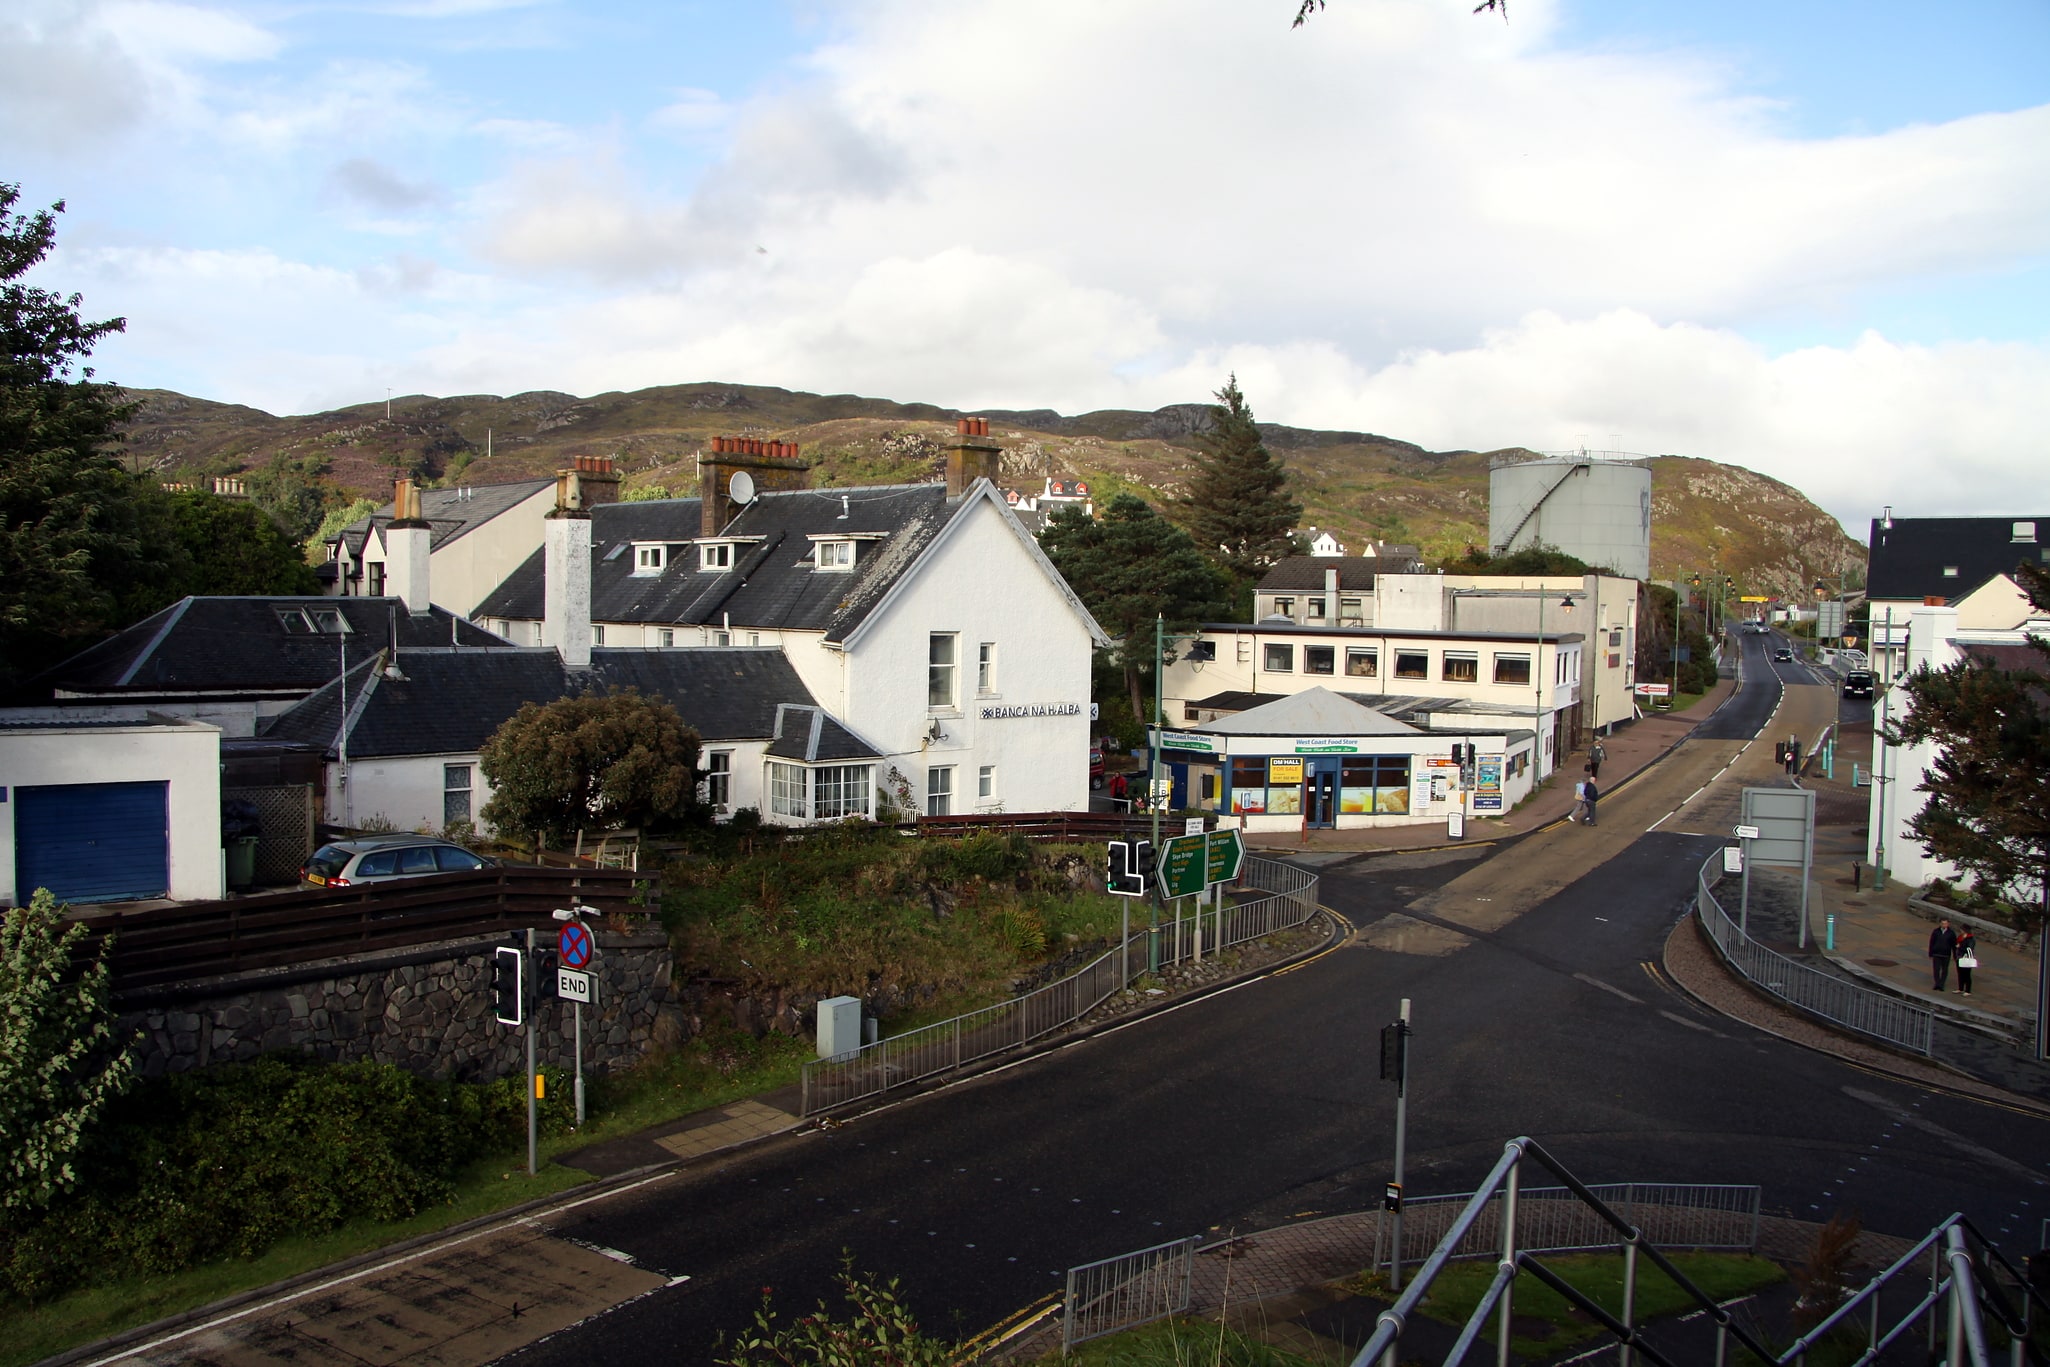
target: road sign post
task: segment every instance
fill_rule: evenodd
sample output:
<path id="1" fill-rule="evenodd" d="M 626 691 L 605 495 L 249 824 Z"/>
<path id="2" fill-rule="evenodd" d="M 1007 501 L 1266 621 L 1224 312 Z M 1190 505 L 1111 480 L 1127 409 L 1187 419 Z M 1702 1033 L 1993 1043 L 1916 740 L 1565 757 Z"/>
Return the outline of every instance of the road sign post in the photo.
<path id="1" fill-rule="evenodd" d="M 1410 1036 L 1411 1000 L 1404 997 L 1400 1002 L 1398 1021 L 1382 1030 L 1381 1074 L 1384 1080 L 1393 1080 L 1397 1087 L 1393 1180 L 1389 1183 L 1392 1232 L 1390 1273 L 1390 1290 L 1399 1293 L 1402 1285 L 1402 1216 L 1400 1194 L 1403 1188 L 1406 1132 L 1406 1080 L 1408 1068 L 1408 1043 Z"/>
<path id="2" fill-rule="evenodd" d="M 526 1061 L 527 1147 L 529 1176 L 535 1176 L 538 1170 L 537 1153 L 538 1124 L 536 1074 L 536 1044 L 534 1024 L 534 1001 L 526 999 L 523 1003 Z M 531 968 L 535 957 L 535 932 L 530 926 L 523 933 L 526 967 Z M 535 975 L 530 972 L 522 975 L 531 981 Z M 538 991 L 530 991 L 530 995 L 538 996 Z"/>
<path id="3" fill-rule="evenodd" d="M 583 1004 L 591 1000 L 591 975 L 585 971 L 595 955 L 595 940 L 592 932 L 579 918 L 585 907 L 574 906 L 552 912 L 556 920 L 563 922 L 558 938 L 559 966 L 556 983 L 557 998 L 570 1000 L 573 1005 L 574 1102 L 577 1127 L 581 1128 L 586 1118 L 585 1089 L 582 1065 L 581 1021 Z"/>
<path id="4" fill-rule="evenodd" d="M 1740 934 L 1748 938 L 1748 899 L 1750 879 L 1750 842 L 1759 837 L 1760 833 L 1758 826 L 1741 824 L 1734 828 L 1734 833 L 1740 841 L 1740 859 L 1742 876 L 1740 906 Z"/>

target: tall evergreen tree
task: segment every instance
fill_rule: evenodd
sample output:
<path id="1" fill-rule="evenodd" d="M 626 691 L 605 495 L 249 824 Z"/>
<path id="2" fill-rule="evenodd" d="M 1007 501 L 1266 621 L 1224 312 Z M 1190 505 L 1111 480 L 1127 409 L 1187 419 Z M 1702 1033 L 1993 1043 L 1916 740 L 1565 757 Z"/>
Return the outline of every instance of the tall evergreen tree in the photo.
<path id="1" fill-rule="evenodd" d="M 1141 676 L 1151 671 L 1157 617 L 1163 617 L 1169 633 L 1184 633 L 1224 613 L 1227 588 L 1221 576 L 1205 559 L 1190 536 L 1133 494 L 1118 494 L 1105 508 L 1101 521 L 1070 505 L 1056 512 L 1039 537 L 1046 554 L 1115 643 L 1112 661 L 1123 669 L 1133 717 L 1148 717 L 1141 693 Z"/>
<path id="2" fill-rule="evenodd" d="M 1198 546 L 1231 577 L 1237 597 L 1243 597 L 1271 566 L 1292 551 L 1291 535 L 1302 515 L 1302 505 L 1288 493 L 1286 469 L 1264 448 L 1253 414 L 1233 375 L 1216 395 L 1219 402 L 1210 408 L 1210 426 L 1199 438 L 1201 449 L 1196 458 L 1197 474 L 1179 508 Z"/>
<path id="3" fill-rule="evenodd" d="M 1935 743 L 1937 752 L 1919 789 L 1929 798 L 1907 829 L 1934 854 L 2009 897 L 2026 888 L 2039 896 L 2038 923 L 2050 929 L 2050 792 L 2050 639 L 2031 637 L 2029 643 L 2040 662 L 2033 667 L 2001 668 L 1969 656 L 1940 670 L 1919 670 L 1902 681 L 1907 713 L 1887 731 L 1895 744 Z M 2037 609 L 2050 614 L 2050 570 L 2024 563 L 2015 576 Z"/>
<path id="4" fill-rule="evenodd" d="M 109 456 L 120 426 L 133 411 L 116 386 L 96 381 L 83 362 L 99 339 L 124 329 L 123 319 L 87 323 L 78 314 L 80 298 L 24 285 L 20 278 L 50 252 L 62 203 L 31 215 L 13 212 L 20 187 L 0 182 L 0 688 L 158 605 L 176 559 L 164 501 Z"/>

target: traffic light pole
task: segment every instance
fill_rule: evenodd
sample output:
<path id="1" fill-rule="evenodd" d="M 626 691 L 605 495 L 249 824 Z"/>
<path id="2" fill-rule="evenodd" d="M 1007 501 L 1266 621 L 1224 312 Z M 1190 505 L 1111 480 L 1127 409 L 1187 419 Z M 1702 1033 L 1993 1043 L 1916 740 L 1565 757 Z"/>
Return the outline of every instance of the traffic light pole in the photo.
<path id="1" fill-rule="evenodd" d="M 536 1088 L 536 1046 L 534 1017 L 539 994 L 536 985 L 524 980 L 538 975 L 531 972 L 523 975 L 522 988 L 528 999 L 523 1004 L 526 1062 L 527 1140 L 527 1169 L 530 1176 L 538 1174 L 537 1145 L 538 1122 Z M 523 932 L 528 968 L 534 968 L 534 930 L 530 927 Z"/>
<path id="2" fill-rule="evenodd" d="M 1400 1292 L 1402 1285 L 1403 1248 L 1402 1243 L 1402 1197 L 1405 1163 L 1406 1117 L 1406 1085 L 1409 1027 L 1411 1008 L 1411 999 L 1403 998 L 1400 1002 L 1397 1057 L 1397 1093 L 1393 1174 L 1393 1184 L 1396 1192 L 1392 1226 L 1393 1231 L 1390 1287 L 1391 1291 Z"/>

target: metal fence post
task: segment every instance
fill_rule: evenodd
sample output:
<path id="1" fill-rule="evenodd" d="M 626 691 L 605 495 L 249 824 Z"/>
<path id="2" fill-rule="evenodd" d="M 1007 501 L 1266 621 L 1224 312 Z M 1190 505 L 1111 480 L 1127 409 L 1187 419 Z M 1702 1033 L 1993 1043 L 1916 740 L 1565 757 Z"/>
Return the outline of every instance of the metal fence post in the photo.
<path id="1" fill-rule="evenodd" d="M 1516 1162 L 1509 1168 L 1502 1199 L 1502 1215 L 1503 1265 L 1513 1269 L 1516 1265 L 1516 1228 L 1522 1154 L 1519 1150 Z M 1513 1274 L 1510 1281 L 1505 1285 L 1498 1309 L 1497 1367 L 1510 1367 L 1512 1324 L 1515 1282 Z"/>
<path id="2" fill-rule="evenodd" d="M 1638 1232 L 1633 1223 L 1633 1231 L 1623 1244 L 1623 1260 L 1624 1264 L 1621 1311 L 1620 1320 L 1627 1332 L 1634 1329 L 1634 1300 L 1637 1268 Z M 1618 1367 L 1631 1367 L 1634 1352 L 1627 1338 L 1619 1347 Z"/>

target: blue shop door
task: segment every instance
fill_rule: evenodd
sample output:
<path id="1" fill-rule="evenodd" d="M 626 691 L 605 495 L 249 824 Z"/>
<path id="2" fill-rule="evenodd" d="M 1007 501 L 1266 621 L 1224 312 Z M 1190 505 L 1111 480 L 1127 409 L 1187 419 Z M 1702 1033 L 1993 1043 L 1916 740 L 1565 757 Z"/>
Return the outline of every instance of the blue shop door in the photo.
<path id="1" fill-rule="evenodd" d="M 21 787 L 15 790 L 16 899 L 25 905 L 37 887 L 47 887 L 60 901 L 74 904 L 164 897 L 168 892 L 167 782 L 135 782 Z"/>
<path id="2" fill-rule="evenodd" d="M 1189 766 L 1185 763 L 1173 763 L 1168 766 L 1171 783 L 1171 792 L 1169 810 L 1185 810 L 1192 806 L 1189 793 Z"/>
<path id="3" fill-rule="evenodd" d="M 1334 756 L 1317 756 L 1307 764 L 1305 803 L 1306 825 L 1312 828 L 1335 828 L 1339 805 L 1340 759 Z"/>

